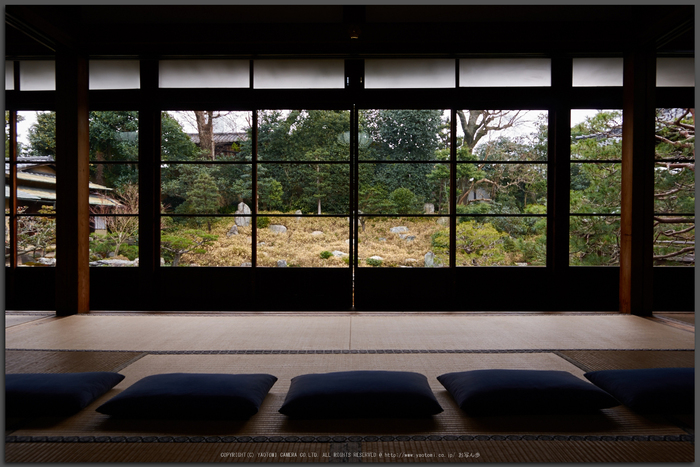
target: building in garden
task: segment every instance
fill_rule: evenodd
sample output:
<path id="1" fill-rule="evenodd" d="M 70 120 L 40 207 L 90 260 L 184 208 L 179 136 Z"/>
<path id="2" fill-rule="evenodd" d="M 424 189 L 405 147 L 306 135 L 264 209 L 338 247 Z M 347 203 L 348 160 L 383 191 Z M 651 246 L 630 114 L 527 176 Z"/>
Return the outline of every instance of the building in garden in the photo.
<path id="1" fill-rule="evenodd" d="M 203 461 L 293 457 L 391 453 L 492 461 L 693 462 L 693 418 L 649 419 L 623 407 L 590 417 L 550 418 L 474 419 L 462 413 L 434 376 L 469 369 L 562 369 L 584 380 L 584 372 L 603 369 L 694 368 L 695 250 L 695 127 L 694 4 L 643 5 L 5 5 L 6 214 L 6 374 L 117 371 L 127 376 L 109 395 L 145 376 L 160 373 L 271 373 L 278 378 L 257 415 L 246 422 L 162 422 L 111 419 L 89 408 L 59 424 L 8 424 L 6 461 Z M 289 420 L 277 412 L 294 375 L 354 370 L 413 370 L 426 375 L 445 412 L 426 420 L 328 422 Z M 96 250 L 103 256 L 127 256 L 128 267 L 94 267 Z"/>

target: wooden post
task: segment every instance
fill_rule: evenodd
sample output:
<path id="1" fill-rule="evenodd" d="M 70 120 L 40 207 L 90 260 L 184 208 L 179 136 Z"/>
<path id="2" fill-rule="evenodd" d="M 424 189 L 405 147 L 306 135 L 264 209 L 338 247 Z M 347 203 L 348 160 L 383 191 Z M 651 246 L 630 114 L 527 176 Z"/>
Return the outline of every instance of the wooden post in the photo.
<path id="1" fill-rule="evenodd" d="M 623 130 L 622 151 L 620 284 L 619 295 L 619 308 L 620 312 L 644 316 L 652 315 L 653 283 L 653 246 L 654 172 L 655 56 L 652 50 L 636 50 L 625 55 L 624 74 Z"/>
<path id="2" fill-rule="evenodd" d="M 161 126 L 161 115 L 157 105 L 158 77 L 158 61 L 154 59 L 140 61 L 141 103 L 139 110 L 139 256 L 140 296 L 144 309 L 159 310 L 160 276 L 160 168 Z"/>
<path id="3" fill-rule="evenodd" d="M 570 185 L 570 139 L 571 115 L 572 59 L 568 57 L 558 57 L 552 60 L 552 85 L 557 97 L 554 104 L 550 110 L 548 124 L 548 181 L 547 264 L 552 272 L 550 286 L 552 303 L 550 304 L 553 309 L 567 309 L 569 297 L 568 292 L 569 287 Z"/>
<path id="4" fill-rule="evenodd" d="M 56 90 L 57 100 L 56 123 L 56 218 L 57 240 L 56 285 L 56 314 L 62 316 L 89 312 L 89 123 L 88 92 L 88 60 L 72 52 L 57 52 L 56 69 Z"/>

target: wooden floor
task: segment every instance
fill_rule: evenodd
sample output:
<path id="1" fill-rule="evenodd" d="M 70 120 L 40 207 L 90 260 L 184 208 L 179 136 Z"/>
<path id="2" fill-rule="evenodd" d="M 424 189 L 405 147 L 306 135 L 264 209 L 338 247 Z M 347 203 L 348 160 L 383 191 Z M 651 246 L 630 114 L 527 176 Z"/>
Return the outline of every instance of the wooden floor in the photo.
<path id="1" fill-rule="evenodd" d="M 123 382 L 77 415 L 63 419 L 6 420 L 6 462 L 174 462 L 251 461 L 392 462 L 464 462 L 476 460 L 491 462 L 692 462 L 694 458 L 694 420 L 642 416 L 620 406 L 593 415 L 558 417 L 467 417 L 435 378 L 445 372 L 486 368 L 562 369 L 582 378 L 585 371 L 617 368 L 694 367 L 694 318 L 685 313 L 645 318 L 610 313 L 540 314 L 433 313 L 205 314 L 175 314 L 101 313 L 63 318 L 37 313 L 7 313 L 6 318 L 6 373 L 46 372 L 117 371 L 126 376 Z M 445 411 L 429 420 L 290 421 L 278 413 L 292 377 L 306 373 L 361 369 L 406 370 L 425 374 Z M 170 372 L 272 373 L 279 378 L 257 414 L 246 422 L 176 422 L 113 420 L 93 409 L 146 375 Z"/>

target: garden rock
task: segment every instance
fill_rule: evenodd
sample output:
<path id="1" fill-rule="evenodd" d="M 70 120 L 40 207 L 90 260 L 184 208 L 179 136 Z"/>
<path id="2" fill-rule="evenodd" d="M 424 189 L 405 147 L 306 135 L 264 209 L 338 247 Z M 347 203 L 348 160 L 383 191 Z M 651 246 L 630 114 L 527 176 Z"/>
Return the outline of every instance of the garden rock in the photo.
<path id="1" fill-rule="evenodd" d="M 278 260 L 277 263 L 277 267 L 287 267 L 287 263 L 286 260 Z"/>
<path id="2" fill-rule="evenodd" d="M 296 210 L 295 212 L 296 216 L 296 220 L 298 221 L 301 220 L 302 211 L 300 210 Z"/>
<path id="3" fill-rule="evenodd" d="M 95 261 L 90 263 L 91 266 L 104 267 L 132 267 L 137 265 L 132 261 L 126 260 L 112 259 L 110 260 L 101 260 Z M 54 264 L 55 266 L 55 259 Z"/>
<path id="4" fill-rule="evenodd" d="M 232 235 L 237 235 L 239 234 L 238 230 L 238 226 L 235 224 L 234 224 L 229 231 L 226 236 L 229 237 L 234 236 Z"/>
<path id="5" fill-rule="evenodd" d="M 245 262 L 241 264 L 241 267 L 252 267 L 252 263 L 250 262 Z"/>
<path id="6" fill-rule="evenodd" d="M 424 259 L 426 269 L 427 268 L 434 267 L 434 260 L 435 256 L 433 252 L 428 252 L 427 254 L 426 252 Z"/>
<path id="7" fill-rule="evenodd" d="M 320 231 L 314 231 L 310 234 L 313 236 L 319 236 L 324 235 L 324 232 Z"/>
<path id="8" fill-rule="evenodd" d="M 387 239 L 382 237 L 378 239 L 379 241 L 383 242 L 387 241 L 385 240 Z"/>
<path id="9" fill-rule="evenodd" d="M 336 250 L 332 252 L 333 256 L 337 257 L 341 257 L 348 256 L 348 254 L 341 251 Z"/>
<path id="10" fill-rule="evenodd" d="M 251 222 L 251 216 L 250 218 L 251 211 L 249 206 L 243 202 L 239 203 L 235 218 L 235 225 L 242 227 L 248 227 Z"/>
<path id="11" fill-rule="evenodd" d="M 415 240 L 416 237 L 411 235 L 406 235 L 408 236 L 404 236 L 404 239 L 409 242 Z"/>
<path id="12" fill-rule="evenodd" d="M 424 206 L 424 213 L 427 214 L 432 214 L 435 212 L 435 208 L 434 204 L 430 203 L 425 203 Z"/>
<path id="13" fill-rule="evenodd" d="M 403 226 L 396 226 L 398 227 L 394 227 L 390 228 L 390 232 L 395 233 L 404 233 L 409 231 L 409 229 L 407 227 Z"/>
<path id="14" fill-rule="evenodd" d="M 383 261 L 384 259 L 383 257 L 376 255 L 374 256 L 373 256 L 369 258 L 368 259 L 380 261 Z"/>
<path id="15" fill-rule="evenodd" d="M 286 226 L 282 225 L 270 225 L 268 228 L 273 232 L 278 234 L 287 232 L 287 230 Z"/>
<path id="16" fill-rule="evenodd" d="M 440 217 L 439 219 L 438 217 L 437 223 L 440 225 L 445 226 L 449 225 L 449 217 Z"/>

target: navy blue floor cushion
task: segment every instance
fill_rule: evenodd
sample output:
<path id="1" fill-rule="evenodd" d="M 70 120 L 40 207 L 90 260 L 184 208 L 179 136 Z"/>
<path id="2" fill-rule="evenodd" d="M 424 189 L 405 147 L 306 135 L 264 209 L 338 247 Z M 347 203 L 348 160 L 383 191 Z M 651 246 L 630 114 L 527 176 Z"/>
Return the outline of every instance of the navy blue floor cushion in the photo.
<path id="1" fill-rule="evenodd" d="M 680 414 L 694 413 L 694 368 L 653 368 L 651 369 L 605 370 L 586 373 L 584 376 L 593 383 L 608 392 L 626 406 L 638 412 Z"/>
<path id="2" fill-rule="evenodd" d="M 237 419 L 245 419 L 257 413 L 264 399 L 277 380 L 275 376 L 267 374 L 214 374 L 192 373 L 173 373 L 148 376 L 138 381 L 96 409 L 100 413 L 127 418 Z"/>
<path id="3" fill-rule="evenodd" d="M 122 374 L 109 372 L 84 372 L 80 373 L 67 373 L 45 374 L 32 373 L 26 374 L 5 374 L 5 403 L 6 413 L 8 417 L 43 416 L 64 416 L 71 415 L 79 411 L 112 388 L 125 378 Z"/>
<path id="4" fill-rule="evenodd" d="M 530 413 L 563 413 L 586 412 L 620 405 L 617 401 L 603 390 L 565 371 L 529 370 L 487 369 L 443 374 L 436 379 L 448 390 L 462 410 L 471 415 L 496 415 Z"/>
<path id="5" fill-rule="evenodd" d="M 331 418 L 426 417 L 443 411 L 430 388 L 426 376 L 411 372 L 383 371 L 348 371 L 322 374 L 307 374 L 293 378 L 286 399 L 279 412 L 294 418 Z"/>

